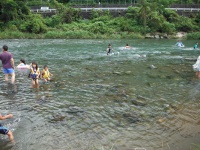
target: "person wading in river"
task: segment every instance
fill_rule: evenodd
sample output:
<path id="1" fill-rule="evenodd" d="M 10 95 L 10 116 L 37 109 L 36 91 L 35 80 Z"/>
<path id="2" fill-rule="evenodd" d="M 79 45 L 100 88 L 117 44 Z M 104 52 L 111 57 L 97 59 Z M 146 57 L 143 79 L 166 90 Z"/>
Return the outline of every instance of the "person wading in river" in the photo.
<path id="1" fill-rule="evenodd" d="M 108 44 L 107 53 L 108 56 L 111 52 L 112 48 L 111 49 L 111 44 Z"/>
<path id="2" fill-rule="evenodd" d="M 11 83 L 14 84 L 15 80 L 14 64 L 14 60 L 12 54 L 8 52 L 8 46 L 4 45 L 2 48 L 2 53 L 0 55 L 0 59 L 2 62 L 3 67 L 3 71 L 5 75 L 5 81 L 8 81 L 8 76 L 11 75 Z"/>
<path id="3" fill-rule="evenodd" d="M 0 134 L 8 135 L 8 136 L 10 140 L 11 141 L 15 140 L 14 139 L 12 132 L 9 130 L 4 126 L 0 124 Z M 13 115 L 11 114 L 4 116 L 3 117 L 0 113 L 0 120 L 4 120 L 9 118 L 13 118 Z"/>

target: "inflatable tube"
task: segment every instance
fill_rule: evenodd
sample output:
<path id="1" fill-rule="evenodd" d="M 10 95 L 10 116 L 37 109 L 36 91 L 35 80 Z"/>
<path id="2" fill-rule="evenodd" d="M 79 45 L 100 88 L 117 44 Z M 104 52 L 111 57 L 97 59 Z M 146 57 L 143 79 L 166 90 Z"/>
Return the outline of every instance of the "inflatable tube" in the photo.
<path id="1" fill-rule="evenodd" d="M 29 65 L 18 65 L 17 68 L 20 69 L 29 69 Z"/>
<path id="2" fill-rule="evenodd" d="M 182 44 L 179 44 L 176 46 L 181 47 L 186 47 Z"/>

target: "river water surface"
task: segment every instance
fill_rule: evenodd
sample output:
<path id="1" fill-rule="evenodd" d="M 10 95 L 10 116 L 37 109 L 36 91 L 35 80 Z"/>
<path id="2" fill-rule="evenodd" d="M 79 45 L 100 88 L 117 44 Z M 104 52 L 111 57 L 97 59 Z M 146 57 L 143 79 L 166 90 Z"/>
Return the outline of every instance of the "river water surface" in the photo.
<path id="1" fill-rule="evenodd" d="M 0 122 L 7 126 L 13 131 L 15 138 L 15 144 L 9 142 L 6 136 L 0 135 L 1 140 L 0 145 L 0 150 L 71 150 L 93 150 L 97 149 L 106 150 L 133 150 L 139 148 L 149 150 L 186 150 L 193 149 L 195 144 L 200 143 L 200 80 L 195 79 L 192 65 L 200 53 L 199 50 L 193 50 L 192 47 L 196 41 L 184 41 L 186 48 L 179 48 L 175 46 L 176 40 L 68 40 L 1 40 L 0 45 L 8 44 L 9 51 L 13 53 L 16 64 L 18 63 L 19 59 L 23 58 L 29 63 L 34 60 L 38 62 L 40 69 L 44 65 L 48 65 L 50 70 L 54 75 L 51 83 L 45 84 L 41 81 L 39 89 L 35 89 L 31 87 L 31 82 L 25 71 L 16 70 L 16 84 L 14 85 L 4 82 L 4 78 L 2 70 L 0 74 L 0 114 L 13 113 L 15 118 Z M 112 56 L 106 56 L 106 50 L 108 43 L 111 43 L 114 50 Z M 132 49 L 124 49 L 123 46 L 127 43 L 132 46 Z"/>

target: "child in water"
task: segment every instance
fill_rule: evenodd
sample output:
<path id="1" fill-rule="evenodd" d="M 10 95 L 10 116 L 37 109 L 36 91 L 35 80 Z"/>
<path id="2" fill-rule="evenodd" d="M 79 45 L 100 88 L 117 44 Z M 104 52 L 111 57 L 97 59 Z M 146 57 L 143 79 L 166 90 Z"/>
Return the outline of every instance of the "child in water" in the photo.
<path id="1" fill-rule="evenodd" d="M 8 135 L 8 136 L 10 140 L 11 141 L 15 140 L 14 139 L 12 132 L 9 130 L 4 126 L 0 124 L 0 134 Z M 5 116 L 2 116 L 0 113 L 0 120 L 5 120 L 6 119 L 14 117 L 12 116 L 14 115 L 10 114 Z"/>
<path id="2" fill-rule="evenodd" d="M 30 70 L 30 77 L 32 80 L 32 85 L 38 85 L 38 79 L 40 75 L 40 71 L 38 67 L 38 64 L 36 62 L 32 62 Z"/>
<path id="3" fill-rule="evenodd" d="M 198 47 L 198 43 L 197 41 L 193 48 L 196 49 Z"/>
<path id="4" fill-rule="evenodd" d="M 107 53 L 108 56 L 111 52 L 112 48 L 111 49 L 111 44 L 108 44 Z"/>
<path id="5" fill-rule="evenodd" d="M 45 82 L 50 81 L 52 79 L 50 77 L 54 75 L 50 73 L 48 69 L 48 67 L 49 66 L 45 65 L 42 72 L 42 78 L 43 78 Z"/>

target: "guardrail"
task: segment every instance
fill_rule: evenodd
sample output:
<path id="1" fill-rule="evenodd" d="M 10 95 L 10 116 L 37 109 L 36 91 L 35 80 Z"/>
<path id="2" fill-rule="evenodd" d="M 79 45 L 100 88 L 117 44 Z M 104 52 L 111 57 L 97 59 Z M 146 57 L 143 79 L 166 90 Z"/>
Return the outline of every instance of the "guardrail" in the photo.
<path id="1" fill-rule="evenodd" d="M 36 13 L 56 13 L 56 9 L 32 9 L 29 11 Z"/>
<path id="2" fill-rule="evenodd" d="M 92 8 L 76 8 L 79 9 L 82 11 L 87 11 L 85 12 L 95 10 L 110 11 L 125 11 L 129 8 L 125 7 L 118 7 L 112 8 L 114 7 L 109 7 L 105 8 L 107 7 L 102 7 L 94 8 L 90 7 Z M 200 12 L 200 8 L 164 8 L 166 9 L 175 10 L 173 11 L 178 11 L 193 12 Z M 38 13 L 56 13 L 56 9 L 31 9 L 31 12 Z"/>
<path id="3" fill-rule="evenodd" d="M 124 11 L 128 9 L 127 7 L 123 7 L 119 8 L 121 7 L 117 8 L 118 7 L 114 8 L 106 8 L 102 7 L 104 8 L 78 8 L 83 11 L 84 11 L 88 12 L 86 11 L 97 10 L 110 11 L 120 11 L 118 10 Z"/>
<path id="4" fill-rule="evenodd" d="M 165 8 L 168 9 L 178 11 L 185 11 L 189 12 L 190 11 L 191 12 L 196 11 L 194 12 L 199 12 L 200 10 L 200 8 Z"/>
<path id="5" fill-rule="evenodd" d="M 120 10 L 125 11 L 129 8 L 125 7 L 118 7 L 114 8 L 110 7 L 112 8 L 108 7 L 107 8 L 101 7 L 103 8 L 78 8 L 81 9 L 83 11 L 99 10 L 103 10 L 103 11 L 107 10 L 112 11 L 116 11 Z M 194 11 L 199 12 L 200 10 L 200 8 L 165 8 L 168 9 L 176 11 L 189 11 L 187 12 L 191 11 L 190 12 Z"/>

